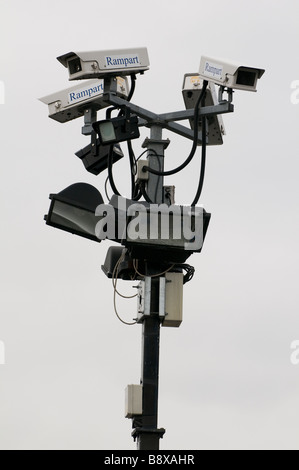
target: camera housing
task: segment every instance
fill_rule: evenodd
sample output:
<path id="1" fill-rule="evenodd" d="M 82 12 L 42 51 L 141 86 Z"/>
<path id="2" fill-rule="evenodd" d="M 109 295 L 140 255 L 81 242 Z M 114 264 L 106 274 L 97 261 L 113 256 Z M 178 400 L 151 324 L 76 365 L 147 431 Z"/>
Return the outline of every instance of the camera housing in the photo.
<path id="1" fill-rule="evenodd" d="M 104 86 L 104 79 L 94 79 L 74 86 L 69 88 L 52 94 L 39 99 L 42 102 L 48 105 L 49 113 L 49 117 L 59 122 L 64 123 L 80 117 L 84 116 L 84 112 L 87 108 L 91 108 L 97 111 L 104 108 L 108 108 L 109 104 L 103 100 Z M 128 79 L 125 77 L 117 77 L 117 96 L 126 99 L 129 93 L 129 88 Z"/>
<path id="2" fill-rule="evenodd" d="M 138 125 L 138 117 L 134 115 L 130 116 L 120 116 L 112 119 L 101 121 L 96 122 L 92 124 L 94 131 L 98 134 L 100 142 L 103 146 L 110 145 L 116 143 L 135 139 L 140 137 Z"/>
<path id="3" fill-rule="evenodd" d="M 108 162 L 110 147 L 106 146 L 102 146 L 99 139 L 96 139 L 94 146 L 90 144 L 75 153 L 76 156 L 81 159 L 83 163 L 86 170 L 92 174 L 97 175 L 108 168 Z M 124 155 L 119 144 L 113 145 L 113 149 L 111 157 L 113 164 L 120 160 Z"/>
<path id="4" fill-rule="evenodd" d="M 132 49 L 123 49 L 99 51 L 74 52 L 70 52 L 57 57 L 57 60 L 68 69 L 69 75 L 69 80 L 87 79 L 94 78 L 103 78 L 111 75 L 114 76 L 125 76 L 133 74 L 142 73 L 149 69 L 149 60 L 147 48 L 134 48 Z"/>
<path id="5" fill-rule="evenodd" d="M 195 106 L 201 93 L 203 86 L 203 78 L 202 80 L 197 72 L 193 74 L 189 73 L 184 75 L 184 79 L 182 93 L 186 109 L 193 109 Z M 208 126 L 207 127 L 208 132 L 207 135 L 207 145 L 223 145 L 223 135 L 225 135 L 225 130 L 223 120 L 221 115 L 212 115 L 207 117 Z M 219 104 L 214 84 L 210 82 L 209 83 L 206 90 L 205 102 L 205 106 L 214 106 Z M 199 117 L 199 132 L 202 132 L 202 123 Z M 190 119 L 190 125 L 193 130 L 194 127 L 194 119 Z"/>
<path id="6" fill-rule="evenodd" d="M 250 67 L 228 62 L 222 60 L 211 58 L 203 55 L 201 58 L 199 70 L 199 76 L 203 79 L 228 88 L 249 91 L 256 91 L 257 81 L 261 78 L 265 71 L 264 69 Z"/>

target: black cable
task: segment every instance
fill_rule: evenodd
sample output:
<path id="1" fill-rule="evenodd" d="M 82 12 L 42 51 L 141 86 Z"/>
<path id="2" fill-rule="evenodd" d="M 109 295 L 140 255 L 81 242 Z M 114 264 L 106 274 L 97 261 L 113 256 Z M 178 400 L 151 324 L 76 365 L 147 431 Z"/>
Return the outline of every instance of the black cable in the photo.
<path id="1" fill-rule="evenodd" d="M 203 117 L 202 122 L 202 150 L 201 163 L 200 176 L 199 183 L 196 195 L 191 205 L 191 207 L 196 206 L 197 203 L 201 195 L 203 187 L 205 173 L 206 157 L 206 139 L 207 141 L 206 134 L 206 117 Z"/>
<path id="2" fill-rule="evenodd" d="M 161 172 L 153 169 L 147 166 L 142 169 L 159 176 L 169 176 L 179 172 L 183 169 L 190 163 L 194 156 L 196 152 L 197 146 L 198 128 L 199 124 L 199 109 L 201 102 L 204 98 L 208 82 L 204 80 L 202 89 L 199 97 L 194 109 L 194 134 L 193 145 L 190 153 L 187 159 L 178 167 L 172 170 L 166 171 Z"/>
<path id="3" fill-rule="evenodd" d="M 112 111 L 115 110 L 120 109 L 114 106 L 111 107 L 107 108 L 106 113 L 106 120 L 110 120 L 111 118 Z M 121 110 L 118 116 L 121 116 L 122 110 Z"/>
<path id="4" fill-rule="evenodd" d="M 132 188 L 131 191 L 132 199 L 135 193 L 135 185 L 134 170 L 136 166 L 136 161 L 134 153 L 132 148 L 131 141 L 128 141 L 128 148 L 130 165 L 131 179 L 131 184 Z M 119 196 L 121 195 L 117 189 L 114 180 L 112 171 L 113 163 L 113 145 L 111 145 L 108 157 L 108 177 L 111 188 L 114 193 Z M 136 85 L 136 75 L 132 73 L 131 78 L 131 87 L 128 95 L 127 100 L 130 101 L 134 93 Z M 112 107 L 107 109 L 106 114 L 106 119 L 111 118 L 111 112 L 118 108 Z M 118 115 L 119 116 L 123 115 L 123 109 L 121 109 Z"/>
<path id="5" fill-rule="evenodd" d="M 132 142 L 130 141 L 131 140 L 127 141 L 127 144 L 129 156 L 130 165 L 131 179 L 131 198 L 134 199 L 135 192 L 135 188 L 136 184 L 135 184 L 136 164 L 136 160 L 132 146 Z"/>
<path id="6" fill-rule="evenodd" d="M 129 156 L 131 175 L 131 196 L 133 200 L 138 194 L 140 199 L 141 195 L 140 191 L 139 191 L 136 196 L 136 186 L 135 182 L 136 168 L 136 160 L 131 141 L 128 141 L 127 144 Z M 128 93 L 127 101 L 130 102 L 132 98 L 135 91 L 136 85 L 136 75 L 132 73 L 131 78 L 131 86 L 129 94 Z"/>
<path id="7" fill-rule="evenodd" d="M 108 191 L 107 186 L 109 179 L 109 177 L 107 177 L 105 181 L 105 183 L 104 187 L 106 196 L 109 202 L 110 198 L 108 194 Z"/>
<path id="8" fill-rule="evenodd" d="M 139 186 L 137 184 L 135 187 L 135 193 L 133 199 L 135 201 L 139 201 L 142 196 L 142 192 Z"/>
<path id="9" fill-rule="evenodd" d="M 136 83 L 136 76 L 137 75 L 133 74 L 131 76 L 131 88 L 127 98 L 127 102 L 128 101 L 130 102 L 132 98 L 135 91 Z"/>
<path id="10" fill-rule="evenodd" d="M 136 168 L 136 161 L 132 146 L 131 141 L 127 141 L 130 165 L 131 177 L 131 195 L 133 199 L 135 192 L 135 179 L 134 168 Z M 113 192 L 117 195 L 121 195 L 117 189 L 115 185 L 113 176 L 112 171 L 113 161 L 112 157 L 113 153 L 113 144 L 110 148 L 108 159 L 108 174 L 109 182 Z M 136 75 L 132 73 L 131 78 L 131 87 L 126 101 L 130 101 L 134 93 L 136 85 Z M 118 108 L 114 107 L 109 107 L 106 112 L 106 119 L 111 118 L 111 112 Z M 122 116 L 124 113 L 124 109 L 120 109 L 118 116 Z"/>
<path id="11" fill-rule="evenodd" d="M 184 276 L 183 280 L 183 284 L 187 284 L 186 283 L 191 281 L 193 277 L 195 272 L 195 268 L 192 266 L 187 264 L 183 264 L 178 266 L 182 268 L 182 269 L 186 271 L 186 273 Z"/>
<path id="12" fill-rule="evenodd" d="M 144 198 L 146 202 L 151 203 L 152 203 L 152 202 L 147 193 L 146 194 L 145 186 L 145 182 L 143 182 L 145 181 L 141 182 L 140 187 L 142 195 Z"/>
<path id="13" fill-rule="evenodd" d="M 136 160 L 136 162 L 140 160 L 143 155 L 148 152 L 151 151 L 155 153 L 157 153 L 153 150 L 151 149 L 147 149 L 141 153 Z"/>
<path id="14" fill-rule="evenodd" d="M 107 182 L 109 181 L 112 191 L 116 194 L 120 196 L 120 194 L 117 189 L 115 185 L 113 176 L 112 171 L 111 158 L 110 153 L 109 151 L 108 160 L 108 176 L 105 183 L 105 192 L 108 200 L 110 200 L 107 190 Z M 132 187 L 132 198 L 135 202 L 136 201 L 140 200 L 142 193 L 141 188 L 140 188 L 136 185 L 134 180 L 134 190 Z"/>
<path id="15" fill-rule="evenodd" d="M 113 161 L 113 151 L 114 147 L 115 146 L 111 145 L 109 150 L 108 159 L 108 174 L 109 182 L 113 192 L 117 195 L 119 196 L 121 195 L 118 191 L 115 185 L 112 171 Z"/>
<path id="16" fill-rule="evenodd" d="M 147 149 L 141 153 L 136 160 L 136 162 L 140 160 L 143 155 L 148 152 L 151 152 L 155 155 L 153 156 L 160 157 L 164 157 L 164 155 L 160 155 L 153 149 Z"/>

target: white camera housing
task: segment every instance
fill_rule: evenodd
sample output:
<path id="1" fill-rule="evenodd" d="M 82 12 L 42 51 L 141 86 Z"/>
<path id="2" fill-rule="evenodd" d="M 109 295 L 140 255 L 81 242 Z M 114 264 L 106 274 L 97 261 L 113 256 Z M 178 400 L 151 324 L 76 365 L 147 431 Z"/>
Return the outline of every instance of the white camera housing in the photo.
<path id="1" fill-rule="evenodd" d="M 70 52 L 56 58 L 57 60 L 69 70 L 69 80 L 87 79 L 98 78 L 103 78 L 111 75 L 114 76 L 124 76 L 143 72 L 149 69 L 149 60 L 147 48 L 137 48 L 133 49 L 124 49 L 100 51 L 74 52 Z"/>
<path id="2" fill-rule="evenodd" d="M 190 73 L 184 76 L 183 88 L 182 91 L 186 109 L 193 109 L 198 101 L 203 85 L 203 81 L 197 73 L 192 74 Z M 208 133 L 207 136 L 208 138 L 207 145 L 223 145 L 223 135 L 225 135 L 225 130 L 223 120 L 221 115 L 207 116 L 208 125 L 207 128 Z M 209 81 L 206 91 L 205 106 L 214 106 L 219 104 L 214 84 Z M 194 127 L 194 120 L 190 118 L 190 123 L 192 130 Z M 202 131 L 201 120 L 199 123 L 199 132 Z"/>
<path id="3" fill-rule="evenodd" d="M 42 102 L 48 105 L 49 117 L 59 122 L 64 123 L 83 116 L 86 109 L 91 108 L 97 111 L 107 107 L 110 105 L 103 101 L 104 85 L 104 79 L 97 79 L 85 82 L 39 99 Z M 128 79 L 125 77 L 117 77 L 117 95 L 123 98 L 127 98 L 129 93 L 129 88 Z"/>
<path id="4" fill-rule="evenodd" d="M 249 91 L 256 91 L 257 80 L 261 78 L 265 71 L 264 69 L 254 68 L 246 66 L 243 66 L 204 56 L 202 56 L 200 61 L 199 76 L 203 79 L 228 88 Z"/>

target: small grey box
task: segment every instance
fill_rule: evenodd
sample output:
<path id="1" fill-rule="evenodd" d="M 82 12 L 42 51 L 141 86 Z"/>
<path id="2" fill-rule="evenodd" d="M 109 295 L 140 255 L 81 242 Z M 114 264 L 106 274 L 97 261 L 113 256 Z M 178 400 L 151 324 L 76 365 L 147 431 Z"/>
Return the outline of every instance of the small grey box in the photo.
<path id="1" fill-rule="evenodd" d="M 126 386 L 125 393 L 125 417 L 128 418 L 133 418 L 133 417 L 138 415 L 142 415 L 142 385 L 131 385 L 133 384 Z"/>

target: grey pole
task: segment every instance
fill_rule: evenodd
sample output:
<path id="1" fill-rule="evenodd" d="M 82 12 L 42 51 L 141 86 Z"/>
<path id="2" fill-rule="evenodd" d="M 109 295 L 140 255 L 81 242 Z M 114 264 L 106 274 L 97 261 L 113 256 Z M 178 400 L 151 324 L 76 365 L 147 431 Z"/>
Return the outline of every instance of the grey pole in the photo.
<path id="1" fill-rule="evenodd" d="M 149 150 L 148 155 L 149 166 L 154 169 L 162 172 L 164 169 L 164 150 L 166 149 L 170 142 L 169 140 L 162 140 L 162 127 L 158 125 L 152 125 L 151 128 L 150 139 L 146 139 L 143 145 L 143 148 L 147 148 Z M 150 199 L 154 203 L 159 204 L 163 202 L 163 177 L 149 173 L 149 179 L 147 185 L 147 193 Z"/>

